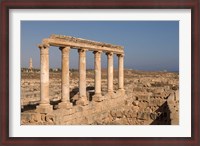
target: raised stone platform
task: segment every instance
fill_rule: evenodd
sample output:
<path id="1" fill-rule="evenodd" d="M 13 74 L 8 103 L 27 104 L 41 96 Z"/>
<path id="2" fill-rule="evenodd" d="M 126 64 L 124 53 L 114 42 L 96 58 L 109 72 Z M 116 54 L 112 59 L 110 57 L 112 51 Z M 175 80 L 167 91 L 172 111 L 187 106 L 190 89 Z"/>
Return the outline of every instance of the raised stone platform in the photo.
<path id="1" fill-rule="evenodd" d="M 29 125 L 100 125 L 150 125 L 148 124 L 157 125 L 168 125 L 172 124 L 176 125 L 179 123 L 178 119 L 178 106 L 177 102 L 179 102 L 177 94 L 178 90 L 170 95 L 170 98 L 167 98 L 168 96 L 162 98 L 162 101 L 160 98 L 152 100 L 148 99 L 136 100 L 136 96 L 131 98 L 126 95 L 115 93 L 113 94 L 113 98 L 110 98 L 110 96 L 105 96 L 103 101 L 99 102 L 92 101 L 87 104 L 83 106 L 79 105 L 73 105 L 70 109 L 62 108 L 57 108 L 47 113 L 39 113 L 34 110 L 30 111 L 26 111 L 21 114 L 21 124 L 24 125 L 28 124 Z"/>

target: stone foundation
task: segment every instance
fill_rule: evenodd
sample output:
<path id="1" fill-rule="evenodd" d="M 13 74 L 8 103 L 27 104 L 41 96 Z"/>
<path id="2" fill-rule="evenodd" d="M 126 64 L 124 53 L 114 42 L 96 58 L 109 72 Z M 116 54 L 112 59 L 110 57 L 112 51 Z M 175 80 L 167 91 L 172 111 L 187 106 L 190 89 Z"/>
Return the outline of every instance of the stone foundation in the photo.
<path id="1" fill-rule="evenodd" d="M 22 125 L 26 124 L 31 125 L 162 125 L 179 124 L 178 117 L 178 98 L 176 95 L 177 91 L 172 93 L 168 96 L 160 98 L 152 97 L 146 98 L 138 98 L 137 101 L 135 96 L 131 98 L 126 95 L 122 96 L 121 94 L 115 93 L 113 94 L 113 98 L 103 97 L 105 98 L 103 101 L 99 102 L 92 101 L 87 104 L 83 106 L 79 105 L 74 105 L 69 109 L 61 108 L 57 108 L 47 113 L 38 113 L 35 111 L 29 111 L 21 113 L 21 123 Z"/>

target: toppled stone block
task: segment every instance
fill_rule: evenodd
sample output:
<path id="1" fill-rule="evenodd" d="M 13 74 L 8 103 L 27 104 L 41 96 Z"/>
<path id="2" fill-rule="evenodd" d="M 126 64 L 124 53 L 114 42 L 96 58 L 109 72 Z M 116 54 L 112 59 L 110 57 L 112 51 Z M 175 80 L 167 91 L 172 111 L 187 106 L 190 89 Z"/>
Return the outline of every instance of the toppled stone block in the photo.
<path id="1" fill-rule="evenodd" d="M 53 115 L 46 115 L 46 121 L 49 123 L 54 124 L 55 122 L 55 116 Z"/>
<path id="2" fill-rule="evenodd" d="M 128 105 L 126 106 L 133 104 L 131 103 L 135 100 L 132 98 L 127 99 L 125 101 L 125 105 Z"/>
<path id="3" fill-rule="evenodd" d="M 164 101 L 159 99 L 151 98 L 149 102 L 149 106 L 161 106 L 164 102 Z"/>
<path id="4" fill-rule="evenodd" d="M 150 113 L 144 112 L 138 112 L 137 115 L 137 119 L 144 120 L 148 120 L 149 118 Z"/>
<path id="5" fill-rule="evenodd" d="M 153 92 L 154 93 L 163 93 L 164 92 L 164 88 L 162 87 L 158 87 L 154 89 Z"/>
<path id="6" fill-rule="evenodd" d="M 156 120 L 157 118 L 157 114 L 155 113 L 150 113 L 150 117 L 152 120 Z"/>
<path id="7" fill-rule="evenodd" d="M 110 113 L 113 118 L 122 118 L 123 116 L 123 112 L 119 110 L 115 109 L 110 112 Z"/>
<path id="8" fill-rule="evenodd" d="M 123 117 L 123 113 L 122 112 L 118 110 L 116 113 L 116 117 L 118 118 L 122 118 Z"/>
<path id="9" fill-rule="evenodd" d="M 125 109 L 124 114 L 127 118 L 136 118 L 137 116 L 137 112 L 132 110 L 126 110 Z"/>
<path id="10" fill-rule="evenodd" d="M 150 97 L 146 95 L 137 95 L 137 100 L 140 101 L 147 101 L 148 102 Z"/>
<path id="11" fill-rule="evenodd" d="M 131 103 L 135 106 L 138 106 L 139 105 L 139 101 L 134 101 Z"/>
<path id="12" fill-rule="evenodd" d="M 140 108 L 139 106 L 132 106 L 132 108 L 131 109 L 136 112 L 138 112 Z"/>

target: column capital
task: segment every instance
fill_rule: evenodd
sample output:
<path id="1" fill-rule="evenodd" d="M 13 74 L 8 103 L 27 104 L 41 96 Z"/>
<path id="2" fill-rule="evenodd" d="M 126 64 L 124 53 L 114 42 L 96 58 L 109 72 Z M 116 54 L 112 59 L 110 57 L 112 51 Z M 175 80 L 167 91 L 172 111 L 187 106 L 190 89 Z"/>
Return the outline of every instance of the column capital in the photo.
<path id="1" fill-rule="evenodd" d="M 113 54 L 113 52 L 106 52 L 107 57 L 108 56 L 112 56 Z"/>
<path id="2" fill-rule="evenodd" d="M 79 54 L 80 53 L 88 51 L 88 49 L 83 48 L 79 48 L 81 49 L 78 49 Z"/>
<path id="3" fill-rule="evenodd" d="M 49 55 L 49 46 L 51 45 L 47 44 L 43 44 L 45 43 L 38 45 L 38 47 L 40 50 L 40 54 L 43 55 Z"/>
<path id="4" fill-rule="evenodd" d="M 101 54 L 103 52 L 101 51 L 93 51 L 93 54 Z"/>
<path id="5" fill-rule="evenodd" d="M 70 49 L 72 47 L 68 46 L 63 46 L 65 47 L 59 47 L 60 50 L 64 49 L 67 48 L 65 49 Z"/>
<path id="6" fill-rule="evenodd" d="M 126 55 L 122 54 L 115 54 L 119 57 L 124 57 Z"/>
<path id="7" fill-rule="evenodd" d="M 63 47 L 59 47 L 59 51 L 60 49 L 63 53 L 67 52 L 72 48 L 70 46 L 67 46 Z"/>
<path id="8" fill-rule="evenodd" d="M 40 49 L 44 49 L 49 48 L 50 45 L 47 43 L 41 43 L 43 44 L 39 44 L 38 47 Z"/>

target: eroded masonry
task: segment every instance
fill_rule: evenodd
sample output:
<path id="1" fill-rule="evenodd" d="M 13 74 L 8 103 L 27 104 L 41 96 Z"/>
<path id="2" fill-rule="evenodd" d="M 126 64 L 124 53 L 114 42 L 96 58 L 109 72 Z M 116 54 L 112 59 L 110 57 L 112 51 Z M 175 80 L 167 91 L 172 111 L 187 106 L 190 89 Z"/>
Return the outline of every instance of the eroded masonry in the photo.
<path id="1" fill-rule="evenodd" d="M 40 50 L 41 64 L 40 70 L 34 69 L 33 64 L 34 60 L 30 59 L 30 66 L 28 70 L 22 70 L 21 91 L 21 124 L 24 125 L 175 125 L 179 124 L 179 73 L 169 72 L 164 71 L 150 72 L 128 69 L 124 69 L 124 47 L 67 36 L 55 35 L 51 35 L 49 38 L 43 39 L 41 45 L 39 45 Z M 49 70 L 49 46 L 55 46 L 59 48 L 58 51 L 61 51 L 61 56 L 62 70 Z M 70 49 L 77 49 L 77 53 L 79 54 L 79 70 L 74 70 L 69 68 Z M 94 55 L 94 70 L 86 70 L 86 51 L 92 51 Z M 107 55 L 107 69 L 101 69 L 101 58 L 103 55 Z M 118 67 L 114 69 L 113 62 L 113 56 L 117 54 Z"/>
<path id="2" fill-rule="evenodd" d="M 61 89 L 62 87 L 61 94 L 61 101 L 58 106 L 58 108 L 64 108 L 69 109 L 72 107 L 72 103 L 70 103 L 70 94 L 69 83 L 70 79 L 69 74 L 69 57 L 70 49 L 77 49 L 79 54 L 79 98 L 76 103 L 77 105 L 81 105 L 83 106 L 88 104 L 88 99 L 86 93 L 86 51 L 93 51 L 94 55 L 95 85 L 95 93 L 92 98 L 92 100 L 99 102 L 103 100 L 104 98 L 101 93 L 101 54 L 104 53 L 107 55 L 107 93 L 110 97 L 114 96 L 113 89 L 113 55 L 116 54 L 118 58 L 118 93 L 125 94 L 124 85 L 124 51 L 123 47 L 104 43 L 77 38 L 69 36 L 55 35 L 51 35 L 49 38 L 43 39 L 42 44 L 39 45 L 40 50 L 41 66 L 40 77 L 41 87 L 40 85 L 41 99 L 40 103 L 37 107 L 37 112 L 42 113 L 47 113 L 52 111 L 53 109 L 52 105 L 50 105 L 49 94 L 49 47 L 54 46 L 58 47 L 62 53 L 62 72 Z"/>

